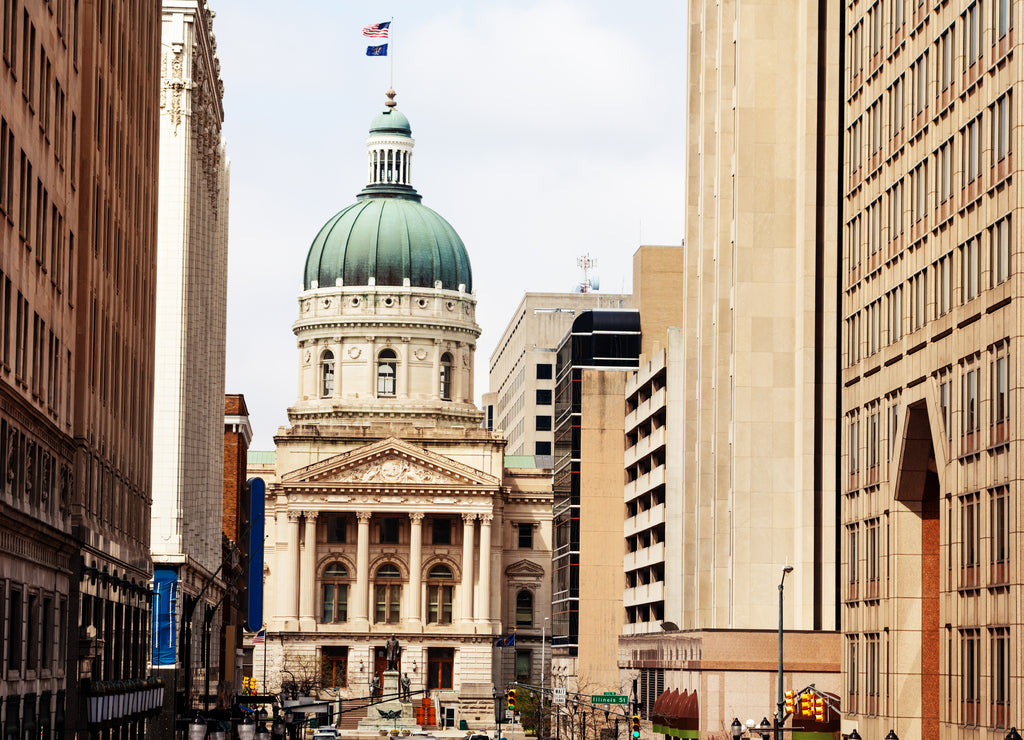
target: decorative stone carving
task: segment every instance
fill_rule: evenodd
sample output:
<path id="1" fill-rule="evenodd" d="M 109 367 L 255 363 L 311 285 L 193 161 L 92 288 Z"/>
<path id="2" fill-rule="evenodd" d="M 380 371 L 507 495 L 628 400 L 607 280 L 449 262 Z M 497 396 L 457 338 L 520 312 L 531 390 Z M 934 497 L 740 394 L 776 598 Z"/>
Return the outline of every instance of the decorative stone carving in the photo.
<path id="1" fill-rule="evenodd" d="M 465 523 L 470 524 L 476 520 L 478 515 L 475 513 L 466 512 L 462 514 L 462 518 Z"/>
<path id="2" fill-rule="evenodd" d="M 287 511 L 287 517 L 290 522 L 298 522 L 299 519 L 302 512 L 298 511 Z"/>
<path id="3" fill-rule="evenodd" d="M 322 306 L 326 309 L 330 308 L 331 304 L 331 299 L 329 298 L 324 298 L 322 301 Z"/>
<path id="4" fill-rule="evenodd" d="M 367 511 L 360 511 L 356 513 L 357 519 L 361 522 L 368 522 L 372 517 L 372 513 Z"/>
<path id="5" fill-rule="evenodd" d="M 416 358 L 421 361 L 427 357 L 427 352 L 422 348 L 417 348 L 413 353 Z"/>
<path id="6" fill-rule="evenodd" d="M 439 473 L 400 457 L 389 457 L 382 460 L 374 460 L 343 471 L 337 480 L 345 482 L 423 483 L 439 483 L 450 482 L 447 477 Z"/>
<path id="7" fill-rule="evenodd" d="M 357 346 L 351 346 L 348 350 L 348 354 L 351 359 L 357 359 L 361 354 L 361 349 Z"/>
<path id="8" fill-rule="evenodd" d="M 307 349 L 304 354 L 304 362 L 306 365 L 310 364 L 311 360 L 311 352 Z"/>
<path id="9" fill-rule="evenodd" d="M 490 524 L 493 519 L 493 515 L 489 513 L 479 514 L 478 517 L 483 524 Z"/>
<path id="10" fill-rule="evenodd" d="M 409 515 L 410 520 L 414 522 L 422 522 L 425 517 L 424 512 L 411 512 Z"/>

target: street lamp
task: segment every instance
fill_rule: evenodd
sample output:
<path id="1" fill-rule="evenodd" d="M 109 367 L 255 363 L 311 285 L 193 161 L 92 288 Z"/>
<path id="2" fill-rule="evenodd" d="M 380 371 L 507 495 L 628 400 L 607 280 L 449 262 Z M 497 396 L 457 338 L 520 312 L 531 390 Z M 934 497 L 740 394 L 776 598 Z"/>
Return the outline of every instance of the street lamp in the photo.
<path id="1" fill-rule="evenodd" d="M 884 740 L 900 740 L 894 731 L 894 730 L 890 729 L 889 733 L 886 736 Z"/>
<path id="2" fill-rule="evenodd" d="M 763 718 L 759 726 L 760 733 L 762 740 L 769 740 L 771 733 L 771 725 L 766 717 Z"/>
<path id="3" fill-rule="evenodd" d="M 1005 740 L 1022 740 L 1021 736 L 1015 727 L 1011 727 L 1010 731 L 1005 735 Z"/>
<path id="4" fill-rule="evenodd" d="M 861 740 L 861 737 L 856 729 L 855 729 L 847 736 L 848 740 Z"/>
<path id="5" fill-rule="evenodd" d="M 738 719 L 739 718 L 734 718 L 733 722 L 732 722 L 730 727 L 733 740 L 738 740 L 741 738 L 743 731 L 743 726 Z"/>
<path id="6" fill-rule="evenodd" d="M 790 564 L 783 567 L 782 576 L 778 587 L 779 599 L 778 644 L 777 704 L 777 712 L 775 720 L 776 740 L 783 740 L 784 735 L 782 730 L 785 719 L 785 705 L 783 685 L 783 604 L 784 582 L 786 574 L 792 572 L 794 568 Z"/>

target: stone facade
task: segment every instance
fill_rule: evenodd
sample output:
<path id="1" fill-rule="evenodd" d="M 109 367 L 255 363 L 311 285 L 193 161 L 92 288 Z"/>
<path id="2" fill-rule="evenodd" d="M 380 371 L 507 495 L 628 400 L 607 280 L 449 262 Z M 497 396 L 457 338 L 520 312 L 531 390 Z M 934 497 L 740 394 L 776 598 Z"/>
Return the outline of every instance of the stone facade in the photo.
<path id="1" fill-rule="evenodd" d="M 862 2 L 844 7 L 847 51 L 841 92 L 846 154 L 842 164 L 842 373 L 843 391 L 841 504 L 843 569 L 840 585 L 844 639 L 844 708 L 862 736 L 961 738 L 1003 737 L 1019 719 L 1022 690 L 1020 535 L 1021 528 L 1020 385 L 1021 226 L 1016 159 L 1021 148 L 1022 68 L 1015 31 L 1023 20 L 1020 3 L 894 3 L 888 13 Z"/>
<path id="2" fill-rule="evenodd" d="M 186 708 L 206 706 L 205 696 L 215 697 L 222 672 L 223 611 L 216 607 L 224 593 L 225 579 L 217 574 L 223 559 L 223 535 L 220 517 L 209 513 L 223 509 L 224 385 L 227 277 L 228 165 L 221 133 L 223 93 L 210 7 L 199 0 L 166 0 L 162 6 L 159 103 L 160 164 L 157 284 L 156 289 L 156 373 L 153 417 L 153 504 L 151 550 L 162 605 L 176 604 L 174 613 L 156 615 L 158 620 L 175 628 L 158 630 L 152 660 L 155 669 L 178 683 L 168 695 L 180 695 Z M 167 737 L 173 717 L 166 715 L 158 736 Z"/>

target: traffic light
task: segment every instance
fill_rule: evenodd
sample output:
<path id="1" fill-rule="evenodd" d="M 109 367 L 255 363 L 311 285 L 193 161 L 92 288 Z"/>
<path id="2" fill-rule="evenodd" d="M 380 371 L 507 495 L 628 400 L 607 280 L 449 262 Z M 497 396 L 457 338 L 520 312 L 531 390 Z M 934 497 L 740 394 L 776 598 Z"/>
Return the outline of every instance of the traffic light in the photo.
<path id="1" fill-rule="evenodd" d="M 801 694 L 800 701 L 801 716 L 810 717 L 813 715 L 813 695 L 809 693 Z"/>
<path id="2" fill-rule="evenodd" d="M 507 689 L 507 710 L 514 713 L 516 710 L 516 690 L 513 686 Z"/>
<path id="3" fill-rule="evenodd" d="M 795 710 L 795 692 L 792 690 L 787 690 L 785 693 L 785 712 L 788 714 L 792 714 Z"/>
<path id="4" fill-rule="evenodd" d="M 817 695 L 814 700 L 814 719 L 818 722 L 825 722 L 825 707 L 823 698 L 819 695 Z"/>
<path id="5" fill-rule="evenodd" d="M 634 740 L 638 740 L 640 737 L 640 717 L 637 715 L 633 715 L 631 718 L 631 736 Z"/>

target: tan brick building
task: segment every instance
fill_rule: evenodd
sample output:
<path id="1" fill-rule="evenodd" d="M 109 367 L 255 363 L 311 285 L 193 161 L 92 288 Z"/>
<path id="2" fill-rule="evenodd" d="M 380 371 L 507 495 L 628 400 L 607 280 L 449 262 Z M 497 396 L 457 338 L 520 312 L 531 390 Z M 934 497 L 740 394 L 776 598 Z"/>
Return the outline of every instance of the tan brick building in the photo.
<path id="1" fill-rule="evenodd" d="M 1022 682 L 1020 536 L 1020 346 L 1020 186 L 1015 159 L 1021 148 L 1022 60 L 1014 34 L 1024 20 L 1021 4 L 1004 0 L 940 3 L 889 1 L 844 4 L 845 54 L 842 95 L 845 137 L 841 187 L 843 232 L 842 291 L 842 490 L 844 703 L 849 723 L 864 737 L 882 736 L 891 729 L 900 737 L 943 738 L 1002 737 L 1020 718 Z"/>

